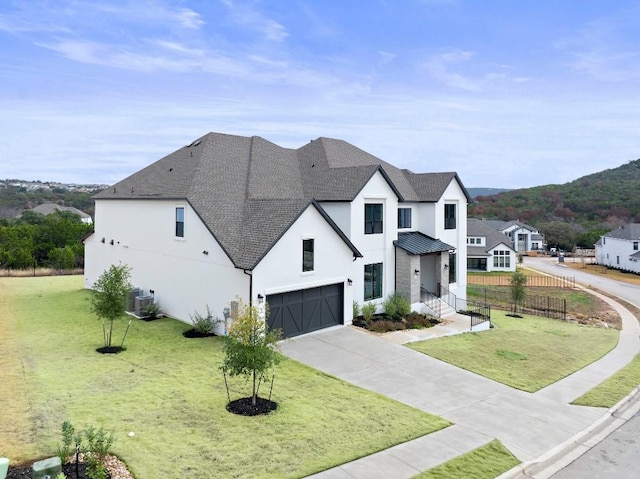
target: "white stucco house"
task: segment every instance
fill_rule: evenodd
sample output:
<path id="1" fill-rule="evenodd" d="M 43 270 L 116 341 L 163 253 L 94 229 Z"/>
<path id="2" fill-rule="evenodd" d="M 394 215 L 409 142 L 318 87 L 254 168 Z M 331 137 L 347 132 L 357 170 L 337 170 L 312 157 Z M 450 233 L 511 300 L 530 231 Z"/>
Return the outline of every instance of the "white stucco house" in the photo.
<path id="1" fill-rule="evenodd" d="M 284 148 L 261 138 L 209 133 L 95 195 L 95 232 L 85 240 L 85 285 L 88 289 L 111 263 L 131 266 L 132 284 L 146 294 L 152 294 L 164 312 L 188 323 L 192 314 L 210 309 L 218 318 L 237 296 L 252 304 L 269 304 L 269 326 L 282 329 L 286 338 L 338 324 L 352 323 L 352 302 L 379 304 L 395 290 L 408 296 L 416 309 L 420 309 L 422 288 L 434 293 L 441 284 L 461 298 L 466 298 L 467 232 L 466 210 L 470 197 L 456 173 L 434 173 L 418 174 L 397 168 L 344 141 L 322 137 L 296 149 Z"/>
<path id="2" fill-rule="evenodd" d="M 596 257 L 596 262 L 601 265 L 620 270 L 632 272 L 640 274 L 640 223 L 630 223 L 607 233 L 601 237 L 595 245 Z"/>
<path id="3" fill-rule="evenodd" d="M 525 253 L 531 251 L 537 251 L 544 250 L 545 247 L 543 235 L 534 227 L 516 220 L 507 221 L 495 220 L 486 220 L 486 223 L 499 232 L 504 234 L 510 238 L 514 250 L 518 253 Z"/>
<path id="4" fill-rule="evenodd" d="M 515 272 L 517 264 L 517 254 L 511 245 L 512 243 L 509 237 L 493 228 L 486 220 L 474 219 L 468 219 L 467 224 L 467 271 L 482 271 L 487 272 L 498 271 Z"/>

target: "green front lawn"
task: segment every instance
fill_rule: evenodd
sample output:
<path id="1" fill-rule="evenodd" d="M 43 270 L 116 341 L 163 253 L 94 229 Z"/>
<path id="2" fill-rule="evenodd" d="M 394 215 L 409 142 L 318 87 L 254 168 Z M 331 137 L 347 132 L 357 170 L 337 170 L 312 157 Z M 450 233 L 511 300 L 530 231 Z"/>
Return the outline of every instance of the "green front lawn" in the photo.
<path id="1" fill-rule="evenodd" d="M 497 440 L 493 440 L 487 444 L 418 475 L 413 479 L 492 479 L 511 469 L 521 462 L 514 456 Z"/>
<path id="2" fill-rule="evenodd" d="M 488 331 L 476 333 L 469 333 L 412 343 L 408 347 L 502 383 L 529 392 L 534 392 L 565 377 L 598 359 L 615 347 L 618 337 L 618 330 L 587 326 L 550 319 L 526 315 L 522 318 L 507 317 L 505 313 L 493 310 L 492 315 L 492 323 L 495 327 Z"/>
<path id="3" fill-rule="evenodd" d="M 94 350 L 102 345 L 101 323 L 89 312 L 89 292 L 82 289 L 82 277 L 72 277 L 0 278 L 0 380 L 3 384 L 3 413 L 0 417 L 0 454 L 22 462 L 54 454 L 62 421 L 71 421 L 78 429 L 90 424 L 115 430 L 114 452 L 126 462 L 138 479 L 165 477 L 211 478 L 220 477 L 301 477 L 361 457 L 448 426 L 447 421 L 351 385 L 287 359 L 277 367 L 272 398 L 279 406 L 271 415 L 250 418 L 231 414 L 224 409 L 228 399 L 219 366 L 222 358 L 222 338 L 186 339 L 180 334 L 190 326 L 168 318 L 148 322 L 133 320 L 126 343 L 127 350 L 117 355 L 100 355 Z M 232 399 L 248 395 L 248 385 L 236 379 L 232 384 Z M 118 338 L 125 326 L 123 321 L 113 338 Z M 268 384 L 261 393 L 268 395 Z"/>

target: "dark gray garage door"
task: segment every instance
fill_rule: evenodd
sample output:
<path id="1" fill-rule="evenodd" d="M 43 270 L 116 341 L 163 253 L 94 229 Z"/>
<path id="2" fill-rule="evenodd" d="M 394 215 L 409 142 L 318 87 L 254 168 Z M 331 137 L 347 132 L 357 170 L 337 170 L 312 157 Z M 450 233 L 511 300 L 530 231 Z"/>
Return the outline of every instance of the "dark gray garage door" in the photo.
<path id="1" fill-rule="evenodd" d="M 281 329 L 284 337 L 291 337 L 339 324 L 343 324 L 343 283 L 330 285 L 266 296 L 270 313 L 268 321 L 269 327 L 273 329 Z"/>

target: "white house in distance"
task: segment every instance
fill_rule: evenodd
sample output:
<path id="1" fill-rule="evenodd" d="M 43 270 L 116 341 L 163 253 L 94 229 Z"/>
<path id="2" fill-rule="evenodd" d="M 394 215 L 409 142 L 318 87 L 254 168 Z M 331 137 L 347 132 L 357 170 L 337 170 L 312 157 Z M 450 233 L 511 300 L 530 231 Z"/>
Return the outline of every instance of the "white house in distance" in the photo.
<path id="1" fill-rule="evenodd" d="M 488 224 L 489 222 L 485 220 L 475 219 L 468 219 L 467 224 L 467 267 L 468 271 L 482 271 L 486 272 L 497 271 L 504 271 L 513 272 L 516 270 L 517 258 L 517 254 L 511 245 L 511 239 L 506 235 L 498 231 Z"/>
<path id="2" fill-rule="evenodd" d="M 507 221 L 495 220 L 486 220 L 487 224 L 496 230 L 508 236 L 511 240 L 513 249 L 519 253 L 524 253 L 534 251 L 544 250 L 544 238 L 536 228 L 516 220 Z"/>
<path id="3" fill-rule="evenodd" d="M 630 223 L 604 234 L 595 245 L 597 263 L 612 268 L 636 273 L 640 273 L 640 223 Z"/>
<path id="4" fill-rule="evenodd" d="M 209 133 L 95 195 L 95 231 L 85 242 L 85 284 L 88 289 L 111 264 L 125 264 L 131 267 L 133 285 L 152 295 L 164 312 L 188 323 L 191 314 L 205 312 L 207 305 L 218 318 L 236 297 L 257 305 L 266 301 L 270 308 L 269 326 L 282 329 L 285 338 L 352 321 L 352 302 L 380 304 L 395 290 L 407 295 L 417 310 L 421 307 L 421 288 L 435 293 L 441 284 L 462 299 L 466 298 L 467 232 L 466 210 L 470 197 L 455 172 L 418 174 L 397 168 L 340 139 L 319 138 L 297 149 L 283 148 L 262 138 Z"/>

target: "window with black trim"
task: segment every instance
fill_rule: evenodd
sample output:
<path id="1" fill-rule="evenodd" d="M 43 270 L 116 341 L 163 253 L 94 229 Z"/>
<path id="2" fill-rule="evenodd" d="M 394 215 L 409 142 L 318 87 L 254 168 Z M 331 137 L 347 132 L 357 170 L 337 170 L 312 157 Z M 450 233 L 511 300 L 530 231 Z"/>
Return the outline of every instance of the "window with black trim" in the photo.
<path id="1" fill-rule="evenodd" d="M 398 223 L 397 227 L 400 229 L 407 228 L 411 228 L 411 216 L 412 212 L 411 208 L 398 208 Z"/>
<path id="2" fill-rule="evenodd" d="M 456 229 L 456 204 L 444 204 L 444 229 Z"/>
<path id="3" fill-rule="evenodd" d="M 449 283 L 456 283 L 457 279 L 457 258 L 456 253 L 449 253 Z"/>
<path id="4" fill-rule="evenodd" d="M 372 203 L 370 204 L 365 204 L 365 234 L 379 234 L 383 233 L 383 205 L 378 203 Z"/>
<path id="5" fill-rule="evenodd" d="M 176 207 L 175 212 L 175 236 L 182 238 L 184 237 L 184 228 L 185 214 L 184 207 Z"/>
<path id="6" fill-rule="evenodd" d="M 383 263 L 376 263 L 374 264 L 370 264 L 364 265 L 364 301 L 369 300 L 382 298 Z"/>
<path id="7" fill-rule="evenodd" d="M 633 243 L 633 250 L 636 251 L 639 249 L 639 242 L 635 241 Z"/>
<path id="8" fill-rule="evenodd" d="M 302 272 L 309 272 L 314 271 L 314 239 L 304 239 L 302 243 L 303 256 L 302 261 Z"/>

